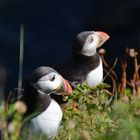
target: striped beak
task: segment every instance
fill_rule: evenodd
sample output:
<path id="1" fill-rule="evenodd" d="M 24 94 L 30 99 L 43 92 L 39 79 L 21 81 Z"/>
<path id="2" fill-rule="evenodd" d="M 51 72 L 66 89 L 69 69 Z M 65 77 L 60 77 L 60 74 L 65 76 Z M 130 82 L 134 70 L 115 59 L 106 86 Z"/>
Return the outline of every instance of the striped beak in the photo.
<path id="1" fill-rule="evenodd" d="M 68 95 L 72 94 L 72 89 L 70 85 L 67 80 L 66 81 L 63 77 L 62 80 L 62 85 L 57 88 L 57 92 L 54 94 L 61 95 Z"/>
<path id="2" fill-rule="evenodd" d="M 102 46 L 110 37 L 107 33 L 99 31 L 97 31 L 96 34 L 99 35 L 100 39 L 99 42 L 98 47 Z"/>
<path id="3" fill-rule="evenodd" d="M 63 77 L 64 86 L 66 94 L 66 95 L 70 95 L 72 93 L 72 89 L 70 85 L 67 80 L 66 81 Z"/>

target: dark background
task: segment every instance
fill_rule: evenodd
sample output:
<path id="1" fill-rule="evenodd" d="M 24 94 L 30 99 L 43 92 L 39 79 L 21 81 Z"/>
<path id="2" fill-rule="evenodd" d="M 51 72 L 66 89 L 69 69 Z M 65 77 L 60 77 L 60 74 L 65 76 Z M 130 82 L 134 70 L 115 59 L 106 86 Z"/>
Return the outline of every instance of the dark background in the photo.
<path id="1" fill-rule="evenodd" d="M 0 3 L 0 58 L 1 64 L 5 65 L 7 73 L 6 94 L 8 93 L 11 88 L 17 87 L 18 76 L 19 52 L 19 36 L 20 24 L 24 22 L 25 30 L 25 41 L 24 64 L 24 68 L 23 79 L 26 79 L 30 72 L 35 68 L 39 66 L 44 65 L 52 66 L 52 65 L 71 58 L 71 47 L 76 34 L 82 31 L 89 30 L 98 30 L 107 32 L 110 36 L 110 40 L 105 43 L 103 47 L 107 50 L 107 58 L 111 64 L 112 64 L 118 55 L 120 59 L 123 57 L 124 47 L 136 48 L 140 52 L 140 0 L 126 0 L 116 1 L 110 0 L 106 1 L 92 0 L 27 0 L 1 0 Z"/>

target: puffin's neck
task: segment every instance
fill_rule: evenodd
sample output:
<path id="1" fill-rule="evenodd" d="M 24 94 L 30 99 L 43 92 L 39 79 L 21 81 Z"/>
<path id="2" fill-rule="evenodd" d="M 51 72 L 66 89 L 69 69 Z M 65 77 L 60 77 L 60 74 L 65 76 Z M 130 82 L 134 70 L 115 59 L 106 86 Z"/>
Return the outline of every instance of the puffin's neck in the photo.
<path id="1" fill-rule="evenodd" d="M 27 111 L 25 115 L 25 116 L 31 114 L 35 112 L 42 112 L 47 109 L 51 102 L 51 98 L 50 95 L 44 94 L 37 93 L 39 92 L 34 88 L 32 86 L 28 85 L 26 88 L 26 89 L 22 98 L 22 99 L 25 103 L 27 106 Z"/>
<path id="2" fill-rule="evenodd" d="M 38 107 L 39 111 L 43 111 L 47 109 L 51 102 L 51 98 L 50 95 L 44 94 L 38 94 L 37 105 L 37 109 Z"/>
<path id="3" fill-rule="evenodd" d="M 74 58 L 73 56 L 74 60 L 74 62 L 78 64 L 79 63 L 87 65 L 91 67 L 97 67 L 100 63 L 100 57 L 98 53 L 95 53 L 95 54 L 91 56 L 87 56 L 80 54 L 73 54 Z"/>

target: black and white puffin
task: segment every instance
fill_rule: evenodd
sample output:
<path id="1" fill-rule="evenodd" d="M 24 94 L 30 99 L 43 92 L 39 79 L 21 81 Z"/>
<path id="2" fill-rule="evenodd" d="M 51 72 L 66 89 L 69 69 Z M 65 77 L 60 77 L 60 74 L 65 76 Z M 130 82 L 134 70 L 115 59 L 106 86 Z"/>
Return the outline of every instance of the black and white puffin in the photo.
<path id="1" fill-rule="evenodd" d="M 69 84 L 60 74 L 53 69 L 49 67 L 42 66 L 34 70 L 33 72 L 25 83 L 23 96 L 21 100 L 25 103 L 27 107 L 27 111 L 25 115 L 25 118 L 32 114 L 34 114 L 34 115 L 23 128 L 23 130 L 25 130 L 24 128 L 29 129 L 32 135 L 40 134 L 41 136 L 45 136 L 49 140 L 54 138 L 57 133 L 63 114 L 61 109 L 58 103 L 49 96 L 52 94 L 56 94 L 60 95 L 65 94 L 71 94 L 72 92 L 71 86 Z M 24 139 L 28 138 L 24 135 L 22 135 L 23 139 Z"/>
<path id="2" fill-rule="evenodd" d="M 94 87 L 101 83 L 103 79 L 103 68 L 102 61 L 98 53 L 97 52 L 97 48 L 98 48 L 104 44 L 109 38 L 109 35 L 104 32 L 98 31 L 86 31 L 79 33 L 76 37 L 75 43 L 73 47 L 73 57 L 71 61 L 61 64 L 54 66 L 55 69 L 60 73 L 68 80 L 72 82 L 81 82 L 86 81 L 89 86 Z"/>

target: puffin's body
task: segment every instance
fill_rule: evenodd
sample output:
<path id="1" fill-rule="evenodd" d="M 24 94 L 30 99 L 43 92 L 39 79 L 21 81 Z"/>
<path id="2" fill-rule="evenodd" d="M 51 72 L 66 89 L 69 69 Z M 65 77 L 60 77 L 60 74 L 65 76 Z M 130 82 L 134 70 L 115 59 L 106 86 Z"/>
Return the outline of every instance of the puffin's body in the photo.
<path id="1" fill-rule="evenodd" d="M 26 82 L 25 85 L 24 89 L 25 91 L 21 100 L 27 105 L 27 111 L 25 115 L 25 118 L 31 116 L 29 115 L 33 115 L 25 125 L 23 130 L 28 129 L 31 135 L 36 136 L 41 136 L 45 137 L 50 140 L 54 138 L 57 133 L 57 131 L 61 122 L 63 114 L 61 109 L 59 105 L 56 101 L 51 98 L 50 94 L 58 94 L 60 95 L 65 93 L 69 94 L 73 91 L 67 81 L 63 79 L 61 75 L 60 75 L 54 70 L 49 67 L 39 67 L 34 71 Z M 23 139 L 27 139 L 27 138 L 24 134 L 26 133 L 23 133 Z"/>
<path id="2" fill-rule="evenodd" d="M 109 37 L 106 33 L 102 32 L 89 31 L 85 31 L 78 34 L 76 37 L 75 45 L 73 47 L 73 59 L 68 62 L 54 66 L 55 69 L 60 73 L 68 80 L 72 82 L 81 82 L 86 81 L 89 86 L 94 87 L 101 83 L 103 78 L 103 70 L 102 61 L 99 55 L 96 51 L 98 47 L 99 47 L 106 42 L 109 38 Z"/>
<path id="3" fill-rule="evenodd" d="M 31 130 L 32 134 L 36 135 L 36 137 L 43 135 L 48 139 L 52 139 L 56 136 L 60 123 L 62 119 L 63 114 L 61 109 L 57 102 L 56 101 L 52 99 L 50 104 L 47 109 L 40 114 L 35 117 L 31 119 L 30 123 L 28 125 L 28 129 Z"/>

